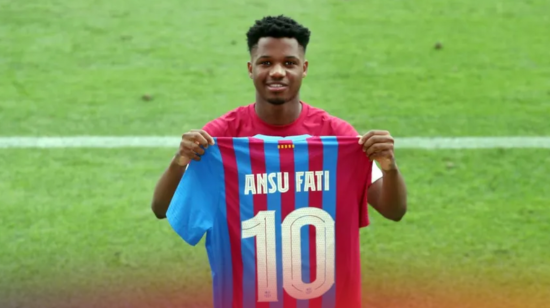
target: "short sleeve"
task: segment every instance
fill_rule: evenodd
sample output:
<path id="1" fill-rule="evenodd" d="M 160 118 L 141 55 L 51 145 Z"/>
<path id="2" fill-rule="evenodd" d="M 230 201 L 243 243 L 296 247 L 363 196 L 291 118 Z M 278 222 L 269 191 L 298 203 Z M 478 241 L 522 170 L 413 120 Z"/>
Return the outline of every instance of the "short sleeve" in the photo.
<path id="1" fill-rule="evenodd" d="M 217 175 L 212 172 L 212 164 L 218 163 L 208 152 L 214 151 L 217 146 L 208 147 L 206 154 L 202 157 L 201 161 L 192 161 L 188 166 L 175 192 L 168 209 L 167 214 L 167 219 L 175 232 L 189 244 L 194 246 L 198 243 L 206 231 L 213 227 L 214 222 L 216 206 L 219 200 L 219 185 L 220 181 L 216 179 Z"/>
<path id="2" fill-rule="evenodd" d="M 226 137 L 228 133 L 228 131 L 227 122 L 222 119 L 224 118 L 218 118 L 208 122 L 205 126 L 204 124 L 203 130 L 207 132 L 210 136 L 215 137 Z"/>
<path id="3" fill-rule="evenodd" d="M 332 133 L 334 136 L 352 136 L 354 137 L 359 135 L 357 131 L 352 125 L 345 121 L 336 117 L 332 117 L 331 119 L 331 123 Z"/>

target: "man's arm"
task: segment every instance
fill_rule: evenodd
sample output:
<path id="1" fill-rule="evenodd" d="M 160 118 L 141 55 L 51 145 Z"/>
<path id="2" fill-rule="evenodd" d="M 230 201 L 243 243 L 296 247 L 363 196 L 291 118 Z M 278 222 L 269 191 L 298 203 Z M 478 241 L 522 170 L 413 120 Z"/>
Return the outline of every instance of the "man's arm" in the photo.
<path id="1" fill-rule="evenodd" d="M 403 177 L 397 169 L 392 171 L 383 171 L 383 177 L 378 180 L 371 185 L 368 191 L 368 196 L 369 204 L 383 216 L 388 219 L 395 221 L 400 221 L 406 213 L 407 209 L 407 197 L 406 186 Z"/>
<path id="2" fill-rule="evenodd" d="M 166 218 L 166 213 L 168 209 L 169 205 L 177 187 L 185 171 L 186 167 L 178 164 L 175 156 L 171 161 L 169 166 L 164 172 L 157 183 L 154 191 L 153 198 L 151 206 L 152 210 L 157 218 L 160 219 Z"/>
<path id="3" fill-rule="evenodd" d="M 182 140 L 178 151 L 168 167 L 161 176 L 155 188 L 151 205 L 152 210 L 158 219 L 166 218 L 166 213 L 178 185 L 181 180 L 187 166 L 191 160 L 200 160 L 200 155 L 204 154 L 204 150 L 210 145 L 214 144 L 213 138 L 203 130 L 192 130 L 182 136 Z"/>
<path id="4" fill-rule="evenodd" d="M 369 204 L 378 211 L 381 215 L 390 220 L 399 221 L 403 218 L 407 210 L 407 193 L 404 179 L 399 170 L 396 163 L 394 153 L 394 138 L 386 131 L 371 131 L 360 138 L 359 143 L 363 145 L 363 149 L 368 156 L 379 163 L 383 176 L 371 185 L 368 192 L 368 196 Z"/>

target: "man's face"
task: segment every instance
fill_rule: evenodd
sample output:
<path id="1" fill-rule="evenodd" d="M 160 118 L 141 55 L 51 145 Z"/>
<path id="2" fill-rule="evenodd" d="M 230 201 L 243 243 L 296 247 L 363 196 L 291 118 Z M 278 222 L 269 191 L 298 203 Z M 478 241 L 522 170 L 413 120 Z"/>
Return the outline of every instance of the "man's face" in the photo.
<path id="1" fill-rule="evenodd" d="M 289 101 L 297 96 L 301 85 L 302 79 L 306 76 L 308 64 L 304 59 L 304 52 L 302 48 L 295 39 L 283 38 L 273 38 L 269 37 L 260 39 L 256 48 L 252 50 L 251 56 L 251 60 L 248 64 L 249 75 L 253 80 L 256 89 L 260 97 L 272 104 L 279 105 Z"/>

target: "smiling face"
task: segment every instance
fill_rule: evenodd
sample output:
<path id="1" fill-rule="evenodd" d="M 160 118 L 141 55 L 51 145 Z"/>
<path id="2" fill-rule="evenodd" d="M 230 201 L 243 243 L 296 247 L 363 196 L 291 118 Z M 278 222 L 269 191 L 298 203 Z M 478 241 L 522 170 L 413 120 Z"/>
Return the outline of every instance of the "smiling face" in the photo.
<path id="1" fill-rule="evenodd" d="M 304 50 L 298 43 L 296 39 L 266 37 L 259 39 L 257 46 L 251 51 L 251 60 L 248 64 L 249 75 L 253 80 L 257 94 L 257 100 L 264 101 L 276 105 L 280 105 L 298 98 L 302 80 L 306 76 L 307 72 L 308 62 L 304 58 Z"/>

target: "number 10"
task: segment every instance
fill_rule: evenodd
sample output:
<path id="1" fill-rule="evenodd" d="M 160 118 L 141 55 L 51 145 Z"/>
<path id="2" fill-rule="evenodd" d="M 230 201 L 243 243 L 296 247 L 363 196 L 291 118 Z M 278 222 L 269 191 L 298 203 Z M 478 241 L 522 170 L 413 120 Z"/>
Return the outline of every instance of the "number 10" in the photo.
<path id="1" fill-rule="evenodd" d="M 281 224 L 282 239 L 283 288 L 291 296 L 297 299 L 309 299 L 319 297 L 329 290 L 334 283 L 335 270 L 334 266 L 335 258 L 335 248 L 334 244 L 335 238 L 334 221 L 330 215 L 322 209 L 311 207 L 306 207 L 292 211 Z M 242 222 L 242 239 L 256 237 L 256 249 L 258 288 L 258 301 L 263 302 L 278 301 L 277 285 L 276 235 L 275 220 L 275 211 L 260 211 L 255 217 Z M 316 230 L 316 280 L 309 283 L 304 283 L 302 277 L 301 234 L 301 227 L 312 224 Z"/>

